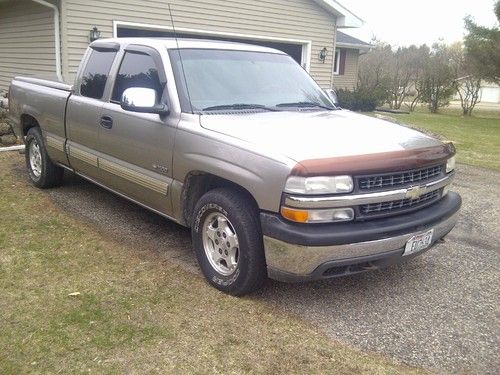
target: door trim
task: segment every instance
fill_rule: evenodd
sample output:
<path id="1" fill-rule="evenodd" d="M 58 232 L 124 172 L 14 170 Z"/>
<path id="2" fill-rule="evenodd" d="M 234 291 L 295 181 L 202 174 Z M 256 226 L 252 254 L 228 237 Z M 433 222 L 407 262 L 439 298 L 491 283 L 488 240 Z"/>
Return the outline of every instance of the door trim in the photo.
<path id="1" fill-rule="evenodd" d="M 96 154 L 86 151 L 71 143 L 68 148 L 70 153 L 68 155 L 80 161 L 88 164 L 101 170 L 109 173 L 133 183 L 163 195 L 168 195 L 169 183 L 162 179 L 156 178 L 124 166 L 118 163 L 96 155 Z"/>
<path id="2" fill-rule="evenodd" d="M 86 163 L 94 167 L 98 167 L 98 157 L 94 154 L 90 152 L 85 151 L 81 148 L 77 146 L 73 143 L 68 144 L 68 156 L 77 159 L 82 162 Z"/>
<path id="3" fill-rule="evenodd" d="M 167 195 L 168 191 L 169 184 L 162 180 L 144 174 L 123 166 L 119 164 L 103 158 L 99 158 L 98 164 L 100 169 L 107 172 L 136 184 L 164 195 Z"/>

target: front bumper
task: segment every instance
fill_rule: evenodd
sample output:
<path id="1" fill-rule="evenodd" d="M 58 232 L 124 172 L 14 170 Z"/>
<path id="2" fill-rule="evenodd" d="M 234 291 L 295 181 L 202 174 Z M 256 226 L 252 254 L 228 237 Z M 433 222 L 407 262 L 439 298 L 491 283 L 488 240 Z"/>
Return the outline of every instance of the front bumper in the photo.
<path id="1" fill-rule="evenodd" d="M 305 281 L 340 276 L 384 267 L 390 264 L 409 259 L 423 252 L 403 257 L 404 248 L 408 240 L 415 235 L 434 228 L 432 246 L 452 230 L 458 219 L 458 212 L 461 205 L 461 198 L 457 193 L 449 192 L 444 198 L 432 205 L 415 212 L 389 218 L 360 222 L 325 224 L 297 224 L 286 221 L 277 214 L 261 213 L 261 220 L 264 239 L 264 245 L 269 277 L 280 281 Z"/>

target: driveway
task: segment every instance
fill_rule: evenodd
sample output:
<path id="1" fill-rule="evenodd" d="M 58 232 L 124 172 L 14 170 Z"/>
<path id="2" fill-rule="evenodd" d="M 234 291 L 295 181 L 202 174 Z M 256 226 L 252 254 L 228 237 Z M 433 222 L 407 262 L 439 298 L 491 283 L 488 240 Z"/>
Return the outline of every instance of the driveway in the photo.
<path id="1" fill-rule="evenodd" d="M 444 243 L 406 264 L 395 266 L 388 269 L 344 278 L 305 284 L 284 284 L 270 281 L 262 292 L 250 298 L 263 300 L 283 311 L 294 313 L 334 339 L 360 349 L 380 353 L 406 363 L 442 372 L 497 373 L 500 369 L 499 353 L 500 341 L 500 279 L 498 269 L 499 262 L 500 188 L 500 173 L 484 169 L 460 165 L 454 189 L 462 194 L 464 204 L 460 221 Z M 117 240 L 136 247 L 138 251 L 155 251 L 163 259 L 176 263 L 195 274 L 199 273 L 190 245 L 189 231 L 79 178 L 68 173 L 65 185 L 59 188 L 45 191 L 56 205 Z M 20 159 L 15 172 L 21 178 L 27 178 L 22 157 L 15 154 Z"/>

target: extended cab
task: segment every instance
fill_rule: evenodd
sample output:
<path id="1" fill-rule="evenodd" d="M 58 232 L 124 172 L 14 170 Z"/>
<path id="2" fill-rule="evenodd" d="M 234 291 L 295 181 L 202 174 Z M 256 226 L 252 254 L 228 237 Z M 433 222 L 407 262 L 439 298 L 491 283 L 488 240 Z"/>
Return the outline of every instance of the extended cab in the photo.
<path id="1" fill-rule="evenodd" d="M 291 57 L 277 50 L 244 44 L 210 41 L 141 38 L 99 40 L 92 43 L 85 54 L 73 86 L 18 76 L 10 87 L 10 118 L 17 134 L 26 143 L 26 161 L 30 179 L 39 188 L 53 187 L 61 183 L 65 168 L 150 210 L 191 228 L 193 245 L 202 272 L 213 286 L 228 293 L 242 295 L 258 288 L 267 277 L 287 281 L 322 279 L 380 268 L 421 254 L 450 232 L 456 223 L 461 202 L 460 195 L 447 190 L 454 176 L 454 147 L 411 129 L 337 108 L 329 97 Z"/>

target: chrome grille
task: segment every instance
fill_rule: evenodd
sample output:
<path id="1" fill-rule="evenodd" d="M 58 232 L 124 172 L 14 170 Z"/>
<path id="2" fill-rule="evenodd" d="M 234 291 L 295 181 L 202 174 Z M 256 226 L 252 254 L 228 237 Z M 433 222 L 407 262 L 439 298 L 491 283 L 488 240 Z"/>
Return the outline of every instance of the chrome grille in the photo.
<path id="1" fill-rule="evenodd" d="M 362 217 L 384 216 L 387 214 L 395 214 L 401 211 L 407 211 L 427 205 L 440 198 L 442 188 L 422 195 L 416 199 L 405 199 L 393 201 L 376 203 L 368 204 L 359 206 L 359 211 Z"/>
<path id="2" fill-rule="evenodd" d="M 364 176 L 357 177 L 357 182 L 359 190 L 365 191 L 382 190 L 388 188 L 405 186 L 413 184 L 417 182 L 424 183 L 432 179 L 441 175 L 443 171 L 443 165 L 435 166 L 421 169 L 388 174 Z"/>

